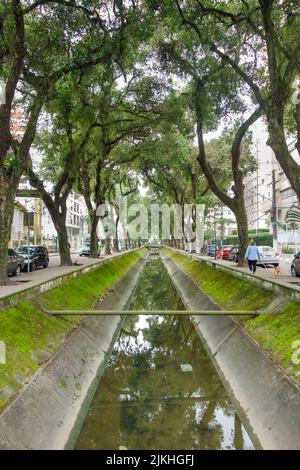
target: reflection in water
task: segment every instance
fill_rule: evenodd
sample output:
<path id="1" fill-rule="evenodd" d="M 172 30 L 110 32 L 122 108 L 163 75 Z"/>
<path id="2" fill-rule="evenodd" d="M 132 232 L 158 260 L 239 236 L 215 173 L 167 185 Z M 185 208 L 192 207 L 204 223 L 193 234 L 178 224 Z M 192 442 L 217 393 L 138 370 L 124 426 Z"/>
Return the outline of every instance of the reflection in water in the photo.
<path id="1" fill-rule="evenodd" d="M 77 443 L 76 449 L 117 449 L 121 446 L 131 449 L 183 449 L 233 449 L 254 448 L 242 425 L 212 364 L 205 351 L 195 330 L 187 316 L 131 316 L 126 319 L 120 336 L 94 398 Z M 142 274 L 131 309 L 135 310 L 160 309 L 184 309 L 172 283 L 160 260 L 155 260 L 147 264 Z"/>

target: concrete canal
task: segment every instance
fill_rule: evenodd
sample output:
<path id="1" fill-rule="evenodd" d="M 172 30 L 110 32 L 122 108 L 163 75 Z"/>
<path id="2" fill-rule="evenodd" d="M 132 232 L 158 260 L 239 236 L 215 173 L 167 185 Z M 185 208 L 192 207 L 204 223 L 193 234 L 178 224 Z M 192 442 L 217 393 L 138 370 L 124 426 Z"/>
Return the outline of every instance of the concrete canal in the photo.
<path id="1" fill-rule="evenodd" d="M 76 449 L 194 449 L 252 449 L 253 445 L 207 353 L 202 344 L 198 334 L 188 316 L 153 316 L 142 315 L 127 317 L 90 406 L 76 445 Z M 130 306 L 130 310 L 184 310 L 185 308 L 161 259 L 151 259 L 146 262 Z"/>
<path id="2" fill-rule="evenodd" d="M 299 336 L 300 299 L 294 300 L 295 293 L 271 284 L 256 285 L 257 280 L 230 269 L 220 269 L 211 263 L 165 248 L 152 257 L 143 249 L 120 255 L 40 286 L 35 290 L 5 299 L 0 316 L 0 329 L 7 348 L 7 362 L 2 366 L 0 378 L 0 449 L 182 449 L 300 449 L 300 399 L 297 364 L 291 367 L 291 345 Z M 118 313 L 129 309 L 134 312 L 126 317 Z M 160 311 L 160 315 L 149 315 L 149 311 Z"/>

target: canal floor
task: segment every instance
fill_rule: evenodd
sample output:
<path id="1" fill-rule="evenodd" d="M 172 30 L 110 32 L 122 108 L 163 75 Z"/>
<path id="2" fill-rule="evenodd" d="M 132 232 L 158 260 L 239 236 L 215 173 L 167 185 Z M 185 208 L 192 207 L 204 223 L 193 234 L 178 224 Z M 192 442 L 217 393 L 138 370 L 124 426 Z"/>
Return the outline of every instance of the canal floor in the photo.
<path id="1" fill-rule="evenodd" d="M 148 316 L 142 315 L 127 317 L 105 372 L 102 377 L 90 407 L 75 448 L 84 449 L 174 450 L 221 449 L 253 449 L 253 445 L 242 424 L 205 350 L 195 329 L 188 316 Z M 160 259 L 153 259 L 146 263 L 130 307 L 133 310 L 147 310 L 164 309 L 183 310 L 184 306 L 181 301 L 171 280 Z"/>

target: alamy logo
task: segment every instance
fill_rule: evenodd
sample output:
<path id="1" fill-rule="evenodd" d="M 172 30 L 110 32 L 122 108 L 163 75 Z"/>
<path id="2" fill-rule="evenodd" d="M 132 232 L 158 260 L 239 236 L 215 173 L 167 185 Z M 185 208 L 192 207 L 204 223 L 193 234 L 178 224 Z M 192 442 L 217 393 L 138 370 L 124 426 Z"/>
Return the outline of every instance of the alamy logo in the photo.
<path id="1" fill-rule="evenodd" d="M 6 364 L 6 346 L 4 341 L 0 341 L 0 366 L 2 363 L 2 365 Z"/>
<path id="2" fill-rule="evenodd" d="M 0 79 L 0 105 L 5 104 L 6 100 L 6 86 L 4 81 Z"/>
<path id="3" fill-rule="evenodd" d="M 295 351 L 293 352 L 291 360 L 294 365 L 299 365 L 300 363 L 300 340 L 295 340 L 292 344 L 292 349 L 295 349 Z M 297 376 L 299 376 L 300 375 L 300 371 L 295 374 Z"/>
<path id="4" fill-rule="evenodd" d="M 292 84 L 293 93 L 292 94 L 292 100 L 293 104 L 298 105 L 300 102 L 300 77 L 296 77 Z"/>
<path id="5" fill-rule="evenodd" d="M 126 196 L 119 199 L 119 213 L 117 218 L 113 205 L 109 204 L 102 204 L 97 209 L 97 215 L 100 220 L 100 230 L 104 231 L 106 235 L 115 238 L 117 231 L 119 240 L 124 240 L 128 237 L 134 241 L 151 239 L 154 240 L 184 240 L 189 243 L 191 249 L 199 249 L 203 246 L 204 236 L 204 205 L 200 204 L 186 204 L 182 206 L 178 204 L 169 205 L 165 204 L 151 204 L 150 207 L 143 204 L 134 204 L 128 205 Z"/>

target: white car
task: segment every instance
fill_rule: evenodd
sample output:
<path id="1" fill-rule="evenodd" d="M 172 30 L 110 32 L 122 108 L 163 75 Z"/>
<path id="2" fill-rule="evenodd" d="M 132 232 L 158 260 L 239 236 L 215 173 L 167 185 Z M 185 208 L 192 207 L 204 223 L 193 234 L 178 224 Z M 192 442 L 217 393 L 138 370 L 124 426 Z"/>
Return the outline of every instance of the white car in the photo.
<path id="1" fill-rule="evenodd" d="M 258 246 L 258 248 L 260 256 L 260 260 L 257 261 L 257 265 L 266 265 L 270 264 L 274 266 L 278 266 L 280 261 L 279 253 L 276 252 L 273 247 L 267 246 Z"/>

